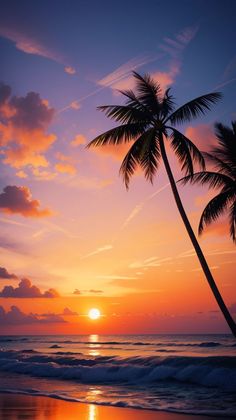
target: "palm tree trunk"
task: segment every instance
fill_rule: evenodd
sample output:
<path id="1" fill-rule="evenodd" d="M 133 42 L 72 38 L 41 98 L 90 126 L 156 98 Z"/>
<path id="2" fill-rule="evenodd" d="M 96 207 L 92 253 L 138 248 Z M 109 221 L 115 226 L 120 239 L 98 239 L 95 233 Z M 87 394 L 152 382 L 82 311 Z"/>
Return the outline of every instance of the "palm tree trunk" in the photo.
<path id="1" fill-rule="evenodd" d="M 159 137 L 161 153 L 165 167 L 170 183 L 177 207 L 190 238 L 197 255 L 202 268 L 209 285 L 219 306 L 232 333 L 236 338 L 236 324 L 230 314 L 224 302 L 216 284 L 210 270 L 206 260 L 200 246 L 194 233 L 184 209 L 183 205 L 181 201 L 177 187 L 170 167 L 165 148 L 164 141 L 162 136 Z"/>

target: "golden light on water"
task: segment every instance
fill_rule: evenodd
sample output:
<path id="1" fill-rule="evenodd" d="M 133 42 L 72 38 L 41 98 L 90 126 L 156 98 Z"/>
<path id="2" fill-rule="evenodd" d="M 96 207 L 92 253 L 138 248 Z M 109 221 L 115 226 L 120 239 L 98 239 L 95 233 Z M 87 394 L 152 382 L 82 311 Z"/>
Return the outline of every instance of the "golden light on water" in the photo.
<path id="1" fill-rule="evenodd" d="M 96 308 L 93 308 L 89 310 L 88 316 L 91 320 L 95 320 L 99 319 L 101 315 L 100 310 Z"/>

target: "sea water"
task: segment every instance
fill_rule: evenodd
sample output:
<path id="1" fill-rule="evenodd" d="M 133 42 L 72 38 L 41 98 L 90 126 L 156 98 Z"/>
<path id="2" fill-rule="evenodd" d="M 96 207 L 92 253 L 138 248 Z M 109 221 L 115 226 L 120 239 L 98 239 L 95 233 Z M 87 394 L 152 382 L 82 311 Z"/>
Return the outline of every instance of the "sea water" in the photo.
<path id="1" fill-rule="evenodd" d="M 230 335 L 120 335 L 113 336 L 88 335 L 61 336 L 0 336 L 0 392 L 5 392 L 48 396 L 65 400 L 114 406 L 198 414 L 207 414 L 216 417 L 236 417 L 236 340 Z"/>

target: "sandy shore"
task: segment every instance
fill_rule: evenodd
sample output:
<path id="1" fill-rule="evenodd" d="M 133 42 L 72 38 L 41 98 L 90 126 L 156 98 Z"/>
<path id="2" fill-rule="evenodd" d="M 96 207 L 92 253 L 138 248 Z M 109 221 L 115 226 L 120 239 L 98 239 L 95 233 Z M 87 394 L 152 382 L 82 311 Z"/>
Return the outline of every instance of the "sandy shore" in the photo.
<path id="1" fill-rule="evenodd" d="M 52 398 L 23 395 L 4 394 L 0 394 L 0 419 L 3 420 L 73 420 L 189 420 L 212 419 L 212 417 L 193 415 L 179 414 L 142 410 L 101 406 L 90 404 L 84 404 L 64 401 Z"/>

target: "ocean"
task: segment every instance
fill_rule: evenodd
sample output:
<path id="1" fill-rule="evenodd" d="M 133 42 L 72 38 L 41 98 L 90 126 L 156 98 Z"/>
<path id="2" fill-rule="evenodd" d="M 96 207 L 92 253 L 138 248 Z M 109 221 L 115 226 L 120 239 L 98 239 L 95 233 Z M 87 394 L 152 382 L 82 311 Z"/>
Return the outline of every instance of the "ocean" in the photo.
<path id="1" fill-rule="evenodd" d="M 215 417 L 236 418 L 236 340 L 230 335 L 120 335 L 113 336 L 88 335 L 61 336 L 0 336 L 0 392 L 46 396 L 71 401 L 132 408 L 158 410 L 181 413 L 206 414 Z"/>

